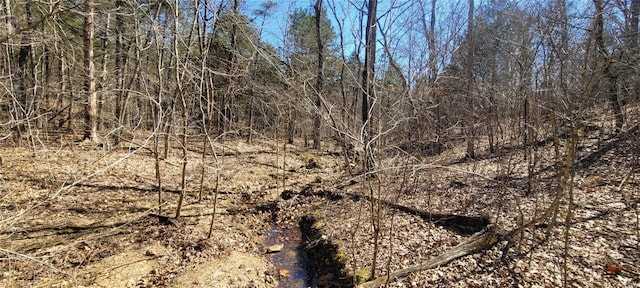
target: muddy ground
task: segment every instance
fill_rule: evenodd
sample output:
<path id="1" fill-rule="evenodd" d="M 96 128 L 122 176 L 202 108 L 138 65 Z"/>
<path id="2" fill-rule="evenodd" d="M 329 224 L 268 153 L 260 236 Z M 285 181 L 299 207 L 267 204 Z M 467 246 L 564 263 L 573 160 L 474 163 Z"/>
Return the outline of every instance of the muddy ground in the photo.
<path id="1" fill-rule="evenodd" d="M 435 156 L 416 159 L 396 149 L 381 151 L 380 163 L 384 168 L 374 178 L 349 174 L 339 148 L 328 142 L 320 152 L 305 148 L 302 142 L 287 146 L 268 139 L 257 140 L 250 145 L 239 139 L 214 144 L 217 158 L 210 154 L 202 161 L 202 143 L 193 138 L 189 145 L 185 201 L 179 221 L 165 221 L 174 216 L 181 183 L 181 148 L 173 147 L 161 166 L 164 191 L 162 211 L 158 211 L 158 195 L 151 139 L 141 134 L 118 146 L 103 146 L 41 135 L 35 148 L 2 147 L 3 164 L 0 168 L 0 287 L 276 287 L 292 274 L 276 266 L 267 251 L 266 235 L 275 227 L 298 227 L 302 219 L 312 218 L 321 238 L 305 242 L 306 247 L 328 243 L 337 247 L 331 257 L 344 265 L 343 273 L 317 272 L 313 283 L 329 287 L 343 286 L 374 273 L 378 276 L 417 264 L 451 249 L 475 232 L 410 212 L 404 207 L 434 213 L 479 217 L 487 216 L 492 226 L 506 232 L 543 214 L 558 193 L 553 146 L 543 142 L 535 150 L 537 165 L 531 182 L 522 150 L 516 147 L 492 153 L 483 150 L 478 161 L 465 161 L 462 147 L 455 147 Z M 578 151 L 571 218 L 567 218 L 568 188 L 562 195 L 555 222 L 544 221 L 514 236 L 510 247 L 505 239 L 489 250 L 455 260 L 445 265 L 389 282 L 389 287 L 558 287 L 565 283 L 572 287 L 640 287 L 639 214 L 637 205 L 640 193 L 637 171 L 637 129 L 615 137 L 585 134 Z M 396 206 L 382 204 L 374 214 L 379 216 L 379 237 L 375 271 L 372 267 L 374 252 L 371 195 Z M 217 203 L 211 238 L 207 238 L 212 219 L 216 180 L 219 179 Z M 199 196 L 203 163 L 205 174 L 201 200 Z"/>

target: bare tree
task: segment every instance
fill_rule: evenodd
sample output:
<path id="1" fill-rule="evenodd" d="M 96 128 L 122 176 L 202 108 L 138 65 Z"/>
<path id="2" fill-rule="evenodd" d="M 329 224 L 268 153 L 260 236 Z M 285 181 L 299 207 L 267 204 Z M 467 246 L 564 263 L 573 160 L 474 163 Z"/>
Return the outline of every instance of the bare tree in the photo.
<path id="1" fill-rule="evenodd" d="M 629 52 L 631 55 L 631 59 L 630 63 L 632 67 L 637 67 L 631 71 L 631 78 L 636 80 L 632 80 L 631 89 L 635 101 L 640 101 L 640 79 L 637 66 L 639 55 L 640 57 L 640 49 L 638 49 L 638 42 L 640 39 L 639 31 L 640 9 L 640 0 L 631 0 L 631 14 L 629 22 L 628 35 L 628 40 Z"/>
<path id="2" fill-rule="evenodd" d="M 178 219 L 181 214 L 181 210 L 186 191 L 186 168 L 188 163 L 187 152 L 187 126 L 188 122 L 187 105 L 183 89 L 180 69 L 181 65 L 180 51 L 178 47 L 179 38 L 178 35 L 179 10 L 180 4 L 179 0 L 175 0 L 174 5 L 173 33 L 172 48 L 176 65 L 174 70 L 175 90 L 175 97 L 181 102 L 182 118 L 182 129 L 181 134 L 182 158 L 181 191 L 176 210 L 175 218 Z"/>
<path id="3" fill-rule="evenodd" d="M 374 130 L 371 112 L 373 106 L 376 99 L 375 88 L 375 64 L 376 58 L 377 6 L 377 0 L 369 0 L 367 11 L 366 36 L 365 57 L 364 68 L 362 78 L 362 127 L 364 147 L 363 164 L 363 173 L 367 174 L 368 183 L 371 184 L 371 178 L 367 173 L 372 173 L 375 166 L 373 135 Z M 379 215 L 381 202 L 376 201 L 373 187 L 368 185 L 371 201 L 370 207 L 371 221 L 373 228 L 374 251 L 373 252 L 371 280 L 375 277 L 380 229 L 380 219 Z"/>
<path id="4" fill-rule="evenodd" d="M 323 72 L 324 68 L 323 47 L 323 41 L 321 31 L 322 9 L 322 0 L 317 0 L 314 7 L 315 11 L 315 23 L 317 47 L 318 59 L 316 75 L 316 80 L 315 91 L 316 95 L 315 100 L 315 106 L 317 110 L 315 117 L 314 115 L 313 148 L 316 149 L 320 149 L 321 123 L 321 100 L 323 92 L 323 85 L 324 77 Z"/>
<path id="5" fill-rule="evenodd" d="M 467 45 L 466 72 L 465 76 L 466 86 L 466 94 L 469 111 L 465 118 L 466 122 L 465 125 L 465 134 L 467 145 L 467 157 L 471 158 L 475 158 L 475 142 L 474 113 L 474 96 L 474 83 L 473 67 L 474 65 L 474 28 L 473 30 L 474 22 L 474 0 L 469 0 L 467 31 Z"/>
<path id="6" fill-rule="evenodd" d="M 114 5 L 116 10 L 115 19 L 115 45 L 114 58 L 115 88 L 115 118 L 120 122 L 119 125 L 124 125 L 123 120 L 124 98 L 125 91 L 124 87 L 125 83 L 125 70 L 126 55 L 124 47 L 124 34 L 125 30 L 124 11 L 120 11 L 124 8 L 123 0 L 116 0 Z M 115 140 L 116 145 L 120 141 L 121 129 L 119 129 Z M 157 5 L 162 5 L 161 3 Z"/>
<path id="7" fill-rule="evenodd" d="M 638 48 L 639 35 L 638 35 L 640 12 L 640 1 L 635 0 L 629 1 L 615 1 L 614 6 L 621 10 L 624 20 L 624 26 L 620 35 L 624 46 L 620 53 L 619 60 L 621 62 L 619 75 L 619 100 L 623 106 L 632 101 L 636 101 L 640 100 L 640 85 L 637 64 L 640 51 Z"/>
<path id="8" fill-rule="evenodd" d="M 11 95 L 15 95 L 15 90 L 13 77 L 14 73 L 13 64 L 13 35 L 15 32 L 13 20 L 13 17 L 10 0 L 3 1 L 4 23 L 6 27 L 7 33 L 5 49 L 5 54 L 2 61 L 3 66 L 1 71 L 3 75 L 8 75 L 8 91 Z M 19 120 L 19 112 L 20 106 L 15 96 L 11 100 L 14 112 L 12 116 L 15 120 Z M 16 126 L 18 128 L 16 137 L 14 135 L 14 141 L 19 145 L 21 136 L 20 134 L 21 128 Z"/>
<path id="9" fill-rule="evenodd" d="M 9 40 L 11 35 L 15 32 L 14 29 L 12 19 L 13 17 L 11 9 L 11 0 L 5 0 L 3 1 L 4 19 L 8 36 L 10 36 L 6 39 Z"/>
<path id="10" fill-rule="evenodd" d="M 376 97 L 375 94 L 375 72 L 376 50 L 376 43 L 377 19 L 376 15 L 377 9 L 377 0 L 368 0 L 366 31 L 366 38 L 365 55 L 364 68 L 362 72 L 362 105 L 361 109 L 362 121 L 364 137 L 362 137 L 365 147 L 363 161 L 363 169 L 365 173 L 370 172 L 374 167 L 375 158 L 373 152 L 373 128 L 371 110 Z"/>
<path id="11" fill-rule="evenodd" d="M 16 133 L 15 142 L 20 146 L 22 135 L 26 128 L 30 130 L 30 126 L 33 109 L 32 103 L 36 103 L 35 88 L 35 65 L 33 59 L 34 48 L 33 41 L 34 40 L 33 33 L 22 33 L 21 45 L 19 45 L 16 71 L 17 89 L 14 95 L 15 115 L 15 124 L 13 128 Z M 33 24 L 32 2 L 27 0 L 24 4 L 24 10 L 26 18 L 26 26 L 30 28 Z M 10 7 L 7 11 L 10 13 Z"/>
<path id="12" fill-rule="evenodd" d="M 617 76 L 611 67 L 613 59 L 605 46 L 603 34 L 604 34 L 604 17 L 603 19 L 604 9 L 602 0 L 593 0 L 595 7 L 595 13 L 594 36 L 597 52 L 599 56 L 600 68 L 600 72 L 602 76 L 606 81 L 606 85 L 607 89 L 606 93 L 606 97 L 615 118 L 615 126 L 617 131 L 620 131 L 624 123 L 624 119 L 618 97 L 617 86 Z"/>
<path id="13" fill-rule="evenodd" d="M 94 47 L 93 49 L 95 31 L 94 20 L 94 0 L 86 0 L 85 4 L 84 27 L 84 63 L 87 74 L 85 80 L 86 97 L 85 116 L 86 124 L 84 138 L 96 143 L 98 142 L 97 129 L 97 104 L 94 59 Z"/>

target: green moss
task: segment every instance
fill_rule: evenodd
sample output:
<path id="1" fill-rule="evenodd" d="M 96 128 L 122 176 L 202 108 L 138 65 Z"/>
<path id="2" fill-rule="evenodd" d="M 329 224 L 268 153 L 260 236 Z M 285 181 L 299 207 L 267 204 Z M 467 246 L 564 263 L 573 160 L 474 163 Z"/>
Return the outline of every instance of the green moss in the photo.
<path id="1" fill-rule="evenodd" d="M 365 282 L 369 280 L 372 274 L 371 273 L 371 268 L 369 267 L 365 267 L 363 268 L 359 268 L 354 271 L 356 272 L 350 271 L 350 273 L 355 273 L 355 279 L 357 282 L 356 284 L 358 285 Z M 334 258 L 335 262 L 341 263 L 346 266 L 347 266 L 349 262 L 349 258 L 348 255 L 341 250 L 340 250 L 335 254 Z"/>
<path id="2" fill-rule="evenodd" d="M 357 281 L 356 285 L 362 284 L 363 283 L 369 280 L 372 274 L 370 273 L 372 272 L 370 267 L 366 267 L 364 268 L 360 268 L 356 269 L 355 273 L 356 283 Z"/>
<path id="3" fill-rule="evenodd" d="M 320 230 L 326 226 L 326 225 L 323 221 L 319 220 L 315 222 L 312 227 L 314 229 Z"/>
<path id="4" fill-rule="evenodd" d="M 308 152 L 310 153 L 306 153 L 303 157 L 303 161 L 306 163 L 310 163 L 309 162 L 317 160 L 317 155 L 315 153 L 311 152 Z"/>
<path id="5" fill-rule="evenodd" d="M 597 175 L 591 175 L 587 177 L 586 177 L 583 184 L 586 187 L 593 187 L 598 186 L 603 182 L 601 177 Z"/>
<path id="6" fill-rule="evenodd" d="M 342 251 L 338 251 L 334 258 L 335 258 L 336 261 L 339 262 L 346 264 L 348 263 L 348 259 L 349 259 L 347 255 L 343 252 Z"/>

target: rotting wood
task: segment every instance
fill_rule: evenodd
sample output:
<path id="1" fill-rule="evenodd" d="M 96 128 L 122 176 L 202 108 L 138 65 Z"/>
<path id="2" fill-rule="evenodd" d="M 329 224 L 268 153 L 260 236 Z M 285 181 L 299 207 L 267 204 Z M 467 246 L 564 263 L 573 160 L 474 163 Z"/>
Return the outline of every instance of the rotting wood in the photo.
<path id="1" fill-rule="evenodd" d="M 423 219 L 443 227 L 443 228 L 451 230 L 461 234 L 468 235 L 481 231 L 487 227 L 490 223 L 490 218 L 487 216 L 469 216 L 450 214 L 433 213 L 414 208 L 401 205 L 384 200 L 378 200 L 380 201 L 389 207 L 403 212 L 419 216 Z M 357 195 L 370 201 L 370 196 L 366 196 Z"/>
<path id="2" fill-rule="evenodd" d="M 432 213 L 414 208 L 388 202 L 384 201 L 388 206 L 403 212 L 416 215 L 435 224 L 442 226 L 443 228 L 453 230 L 461 234 L 469 235 L 480 231 L 490 224 L 490 220 L 488 216 L 476 216 L 478 217 L 450 214 Z"/>
<path id="3" fill-rule="evenodd" d="M 469 255 L 474 254 L 492 247 L 496 244 L 501 237 L 496 231 L 493 226 L 489 226 L 481 231 L 471 236 L 461 244 L 446 252 L 417 265 L 402 269 L 389 274 L 364 283 L 357 286 L 358 288 L 377 287 L 385 285 L 389 282 L 401 278 L 405 277 L 412 273 L 438 267 L 446 264 L 458 258 Z"/>

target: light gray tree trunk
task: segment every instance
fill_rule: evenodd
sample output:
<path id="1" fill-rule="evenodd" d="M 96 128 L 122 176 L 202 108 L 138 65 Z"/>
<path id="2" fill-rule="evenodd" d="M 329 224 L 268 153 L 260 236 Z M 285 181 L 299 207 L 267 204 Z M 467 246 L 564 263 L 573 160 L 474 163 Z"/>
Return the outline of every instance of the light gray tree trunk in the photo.
<path id="1" fill-rule="evenodd" d="M 94 48 L 93 50 L 95 29 L 94 22 L 94 0 L 86 0 L 85 5 L 84 42 L 84 63 L 87 74 L 85 80 L 86 97 L 87 101 L 85 108 L 85 133 L 84 138 L 96 143 L 98 142 L 97 129 L 97 101 L 95 85 L 95 70 L 93 58 L 94 58 Z"/>

